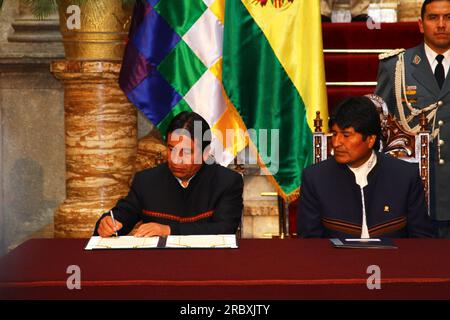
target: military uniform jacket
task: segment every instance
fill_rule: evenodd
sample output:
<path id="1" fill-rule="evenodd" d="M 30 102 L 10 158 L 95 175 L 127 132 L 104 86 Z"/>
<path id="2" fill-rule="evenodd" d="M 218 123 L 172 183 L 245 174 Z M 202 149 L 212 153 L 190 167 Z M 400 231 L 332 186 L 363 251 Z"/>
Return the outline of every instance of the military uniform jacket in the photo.
<path id="1" fill-rule="evenodd" d="M 407 50 L 404 55 L 405 69 L 405 78 L 407 94 L 407 98 L 415 108 L 423 108 L 439 101 L 444 103 L 438 110 L 436 118 L 436 126 L 440 124 L 440 137 L 436 138 L 431 145 L 430 160 L 430 207 L 432 217 L 438 220 L 450 220 L 450 125 L 450 74 L 448 74 L 441 89 L 440 90 L 425 53 L 424 44 L 418 46 Z M 380 61 L 378 75 L 378 84 L 375 93 L 384 99 L 390 110 L 390 112 L 398 117 L 394 90 L 395 66 L 398 59 L 397 55 Z M 438 155 L 437 145 L 441 139 L 440 155 Z M 444 161 L 443 165 L 438 163 L 440 159 Z"/>
<path id="2" fill-rule="evenodd" d="M 207 234 L 232 234 L 236 232 L 240 223 L 243 206 L 243 179 L 241 175 L 217 164 L 203 165 L 197 173 L 191 180 L 187 188 L 183 188 L 170 171 L 167 164 L 163 164 L 155 168 L 144 170 L 135 174 L 129 193 L 126 197 L 118 201 L 113 210 L 116 219 L 123 224 L 123 228 L 119 231 L 119 235 L 126 235 L 131 231 L 137 222 L 141 221 L 145 223 L 154 222 L 170 226 L 172 235 Z M 100 219 L 109 214 L 105 213 L 98 221 L 93 235 L 98 235 L 97 231 Z"/>
<path id="3" fill-rule="evenodd" d="M 368 185 L 363 189 L 364 193 L 366 212 L 366 219 L 370 237 L 390 237 L 394 238 L 413 237 L 433 237 L 431 222 L 428 216 L 423 188 L 416 165 L 383 154 L 377 153 L 377 163 L 368 176 Z M 337 163 L 333 157 L 307 168 L 303 172 L 297 223 L 299 237 L 305 238 L 316 237 L 332 238 L 337 237 L 360 237 L 362 226 L 362 200 L 360 188 L 356 183 L 354 174 L 347 165 Z"/>

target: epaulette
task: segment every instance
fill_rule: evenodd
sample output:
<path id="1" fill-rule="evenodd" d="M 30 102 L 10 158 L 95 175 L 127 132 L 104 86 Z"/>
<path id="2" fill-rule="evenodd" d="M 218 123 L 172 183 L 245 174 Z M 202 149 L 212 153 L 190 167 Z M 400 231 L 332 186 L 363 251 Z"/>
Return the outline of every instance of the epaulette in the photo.
<path id="1" fill-rule="evenodd" d="M 382 60 L 390 57 L 395 56 L 403 52 L 405 52 L 405 49 L 401 48 L 403 49 L 397 49 L 391 50 L 387 52 L 378 55 L 379 60 Z"/>

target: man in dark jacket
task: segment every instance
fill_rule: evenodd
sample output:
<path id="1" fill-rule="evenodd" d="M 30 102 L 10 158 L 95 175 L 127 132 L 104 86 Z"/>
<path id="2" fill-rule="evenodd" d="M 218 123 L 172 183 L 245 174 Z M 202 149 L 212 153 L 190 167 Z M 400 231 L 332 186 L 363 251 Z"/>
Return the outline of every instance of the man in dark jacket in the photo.
<path id="1" fill-rule="evenodd" d="M 427 212 L 424 192 L 417 165 L 391 157 L 375 151 L 379 149 L 379 140 L 381 132 L 380 118 L 375 106 L 368 97 L 353 97 L 345 100 L 336 108 L 330 120 L 334 157 L 305 169 L 302 176 L 298 222 L 298 233 L 301 238 L 316 237 L 356 237 L 360 238 L 383 237 L 433 237 L 432 228 Z"/>
<path id="2" fill-rule="evenodd" d="M 130 190 L 127 196 L 117 202 L 116 206 L 112 209 L 114 220 L 109 213 L 105 213 L 96 224 L 94 235 L 105 237 L 113 236 L 117 230 L 119 235 L 127 235 L 138 222 L 142 221 L 142 225 L 138 227 L 134 235 L 140 237 L 199 234 L 232 234 L 236 232 L 240 223 L 243 206 L 243 180 L 241 175 L 217 164 L 207 164 L 211 134 L 208 123 L 199 115 L 193 112 L 182 112 L 173 119 L 167 131 L 167 143 L 168 147 L 167 162 L 155 168 L 144 170 L 135 174 Z"/>

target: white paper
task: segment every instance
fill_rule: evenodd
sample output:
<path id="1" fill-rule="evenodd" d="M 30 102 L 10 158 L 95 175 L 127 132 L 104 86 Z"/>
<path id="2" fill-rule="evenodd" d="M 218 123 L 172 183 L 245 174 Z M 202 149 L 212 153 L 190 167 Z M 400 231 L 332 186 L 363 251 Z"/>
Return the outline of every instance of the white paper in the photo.
<path id="1" fill-rule="evenodd" d="M 233 234 L 226 235 L 198 235 L 176 236 L 168 236 L 166 243 L 166 248 L 238 248 L 236 241 L 236 236 Z"/>
<path id="2" fill-rule="evenodd" d="M 235 234 L 227 234 L 225 235 L 197 235 L 175 236 L 168 236 L 166 242 L 165 248 L 238 248 Z M 159 240 L 159 237 L 141 237 L 125 236 L 105 238 L 99 237 L 93 237 L 92 236 L 84 250 L 109 249 L 126 249 L 149 248 L 157 248 Z"/>
<path id="3" fill-rule="evenodd" d="M 111 237 L 107 238 L 97 237 L 92 237 L 85 248 L 85 250 L 104 249 L 124 249 L 147 248 L 156 248 L 160 237 L 145 237 L 123 236 L 119 237 Z"/>

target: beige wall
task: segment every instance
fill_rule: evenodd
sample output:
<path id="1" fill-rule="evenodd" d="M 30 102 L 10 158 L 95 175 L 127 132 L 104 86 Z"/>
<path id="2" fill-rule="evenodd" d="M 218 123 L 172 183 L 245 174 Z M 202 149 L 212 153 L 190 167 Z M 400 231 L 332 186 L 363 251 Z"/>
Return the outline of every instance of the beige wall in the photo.
<path id="1" fill-rule="evenodd" d="M 1 189 L 3 196 L 2 203 L 3 219 L 2 228 L 4 243 L 4 250 L 45 226 L 52 223 L 54 209 L 64 197 L 65 192 L 64 175 L 65 170 L 64 153 L 64 127 L 63 94 L 60 84 L 45 70 L 30 71 L 28 65 L 27 70 L 1 73 L 0 80 L 2 126 L 2 166 Z"/>
<path id="2" fill-rule="evenodd" d="M 12 25 L 19 13 L 19 1 L 6 0 L 0 14 L 0 172 L 0 254 L 5 253 L 8 248 L 52 222 L 54 210 L 65 194 L 64 183 L 64 125 L 63 92 L 62 87 L 49 72 L 49 62 L 54 58 L 63 57 L 61 44 L 53 43 L 13 43 L 8 41 L 8 37 L 14 32 Z"/>

